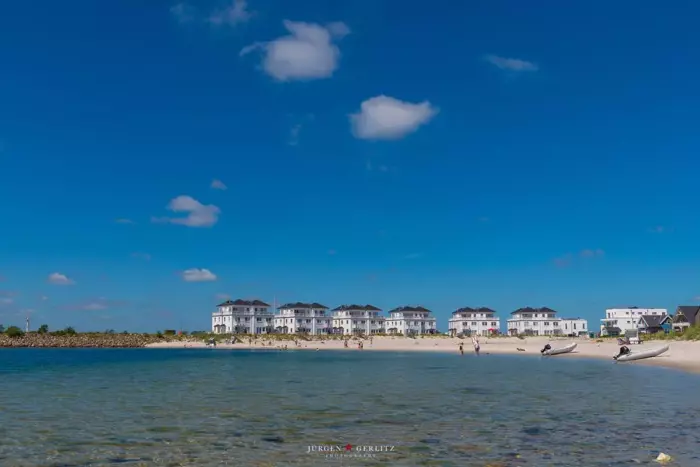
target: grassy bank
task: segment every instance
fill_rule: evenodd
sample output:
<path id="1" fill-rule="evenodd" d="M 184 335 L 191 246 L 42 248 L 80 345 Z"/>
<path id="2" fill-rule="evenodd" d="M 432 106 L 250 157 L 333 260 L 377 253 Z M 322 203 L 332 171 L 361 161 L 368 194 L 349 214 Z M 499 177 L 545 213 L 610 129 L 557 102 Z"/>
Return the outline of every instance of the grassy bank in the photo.
<path id="1" fill-rule="evenodd" d="M 132 348 L 143 347 L 152 343 L 177 340 L 179 338 L 144 334 L 118 334 L 96 333 L 80 333 L 64 335 L 44 333 L 27 333 L 20 336 L 9 336 L 5 334 L 0 334 L 0 347 L 65 348 Z"/>
<path id="2" fill-rule="evenodd" d="M 700 340 L 700 326 L 693 326 L 688 328 L 685 332 L 681 333 L 671 332 L 667 334 L 661 332 L 653 334 L 646 334 L 642 336 L 642 340 L 665 340 L 663 341 L 672 340 L 695 341 Z"/>

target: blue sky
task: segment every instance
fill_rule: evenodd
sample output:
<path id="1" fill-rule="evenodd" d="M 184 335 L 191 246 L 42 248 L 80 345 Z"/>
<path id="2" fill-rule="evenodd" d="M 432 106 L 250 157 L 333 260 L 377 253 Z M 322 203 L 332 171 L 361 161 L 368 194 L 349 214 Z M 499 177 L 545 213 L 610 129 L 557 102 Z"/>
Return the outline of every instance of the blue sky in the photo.
<path id="1" fill-rule="evenodd" d="M 0 324 L 22 324 L 28 312 L 35 324 L 91 330 L 208 329 L 211 310 L 225 296 L 283 301 L 318 301 L 332 307 L 347 302 L 370 303 L 385 309 L 417 303 L 434 310 L 445 330 L 449 313 L 461 306 L 490 306 L 503 317 L 519 306 L 548 306 L 566 314 L 598 321 L 607 305 L 667 306 L 693 303 L 700 294 L 697 204 L 700 38 L 696 22 L 700 6 L 670 2 L 534 2 L 523 8 L 521 1 L 459 2 L 329 1 L 167 2 L 166 1 L 76 2 L 12 2 L 0 18 L 0 197 L 3 201 L 0 233 Z"/>

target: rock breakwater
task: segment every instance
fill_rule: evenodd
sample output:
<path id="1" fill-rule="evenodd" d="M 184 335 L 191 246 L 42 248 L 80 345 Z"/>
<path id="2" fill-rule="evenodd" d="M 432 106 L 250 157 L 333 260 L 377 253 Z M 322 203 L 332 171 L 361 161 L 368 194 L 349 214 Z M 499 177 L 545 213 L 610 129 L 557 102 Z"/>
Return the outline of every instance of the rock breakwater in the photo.
<path id="1" fill-rule="evenodd" d="M 187 341 L 194 340 L 198 341 L 202 339 L 185 338 L 177 336 L 164 336 L 140 334 L 118 334 L 84 333 L 69 335 L 60 335 L 30 333 L 22 336 L 12 337 L 0 333 L 0 347 L 24 347 L 47 348 L 139 348 L 151 344 L 160 342 Z"/>

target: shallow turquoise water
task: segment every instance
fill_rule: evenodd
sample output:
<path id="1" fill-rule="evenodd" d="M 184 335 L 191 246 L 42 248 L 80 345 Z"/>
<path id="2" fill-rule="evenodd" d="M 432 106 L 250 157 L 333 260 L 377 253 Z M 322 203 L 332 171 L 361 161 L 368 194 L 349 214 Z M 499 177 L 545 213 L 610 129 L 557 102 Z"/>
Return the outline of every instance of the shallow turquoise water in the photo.
<path id="1" fill-rule="evenodd" d="M 606 466 L 651 465 L 659 450 L 675 457 L 674 466 L 700 467 L 700 395 L 700 377 L 671 370 L 563 357 L 547 359 L 520 356 L 470 355 L 344 351 L 267 351 L 179 349 L 0 349 L 0 466 L 80 466 L 122 463 L 127 465 L 258 466 L 390 465 L 407 466 Z M 394 452 L 380 452 L 371 457 L 329 457 L 318 453 L 307 453 L 309 444 L 394 445 Z"/>

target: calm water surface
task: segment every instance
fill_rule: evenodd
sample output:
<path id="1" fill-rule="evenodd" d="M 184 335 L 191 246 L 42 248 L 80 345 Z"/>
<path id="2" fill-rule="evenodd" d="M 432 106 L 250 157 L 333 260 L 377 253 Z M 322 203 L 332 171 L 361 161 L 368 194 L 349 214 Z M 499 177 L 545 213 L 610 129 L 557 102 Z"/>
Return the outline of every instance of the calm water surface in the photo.
<path id="1" fill-rule="evenodd" d="M 674 466 L 700 467 L 700 377 L 670 370 L 559 357 L 546 360 L 524 356 L 467 355 L 346 351 L 265 351 L 178 349 L 1 349 L 0 354 L 0 465 L 11 467 L 32 466 L 144 465 L 191 466 L 296 466 L 355 465 L 520 467 L 653 465 L 659 450 L 674 456 Z M 337 445 L 392 445 L 395 452 L 378 453 L 373 457 L 353 457 L 355 450 L 334 458 L 308 451 L 308 446 L 326 443 Z"/>

